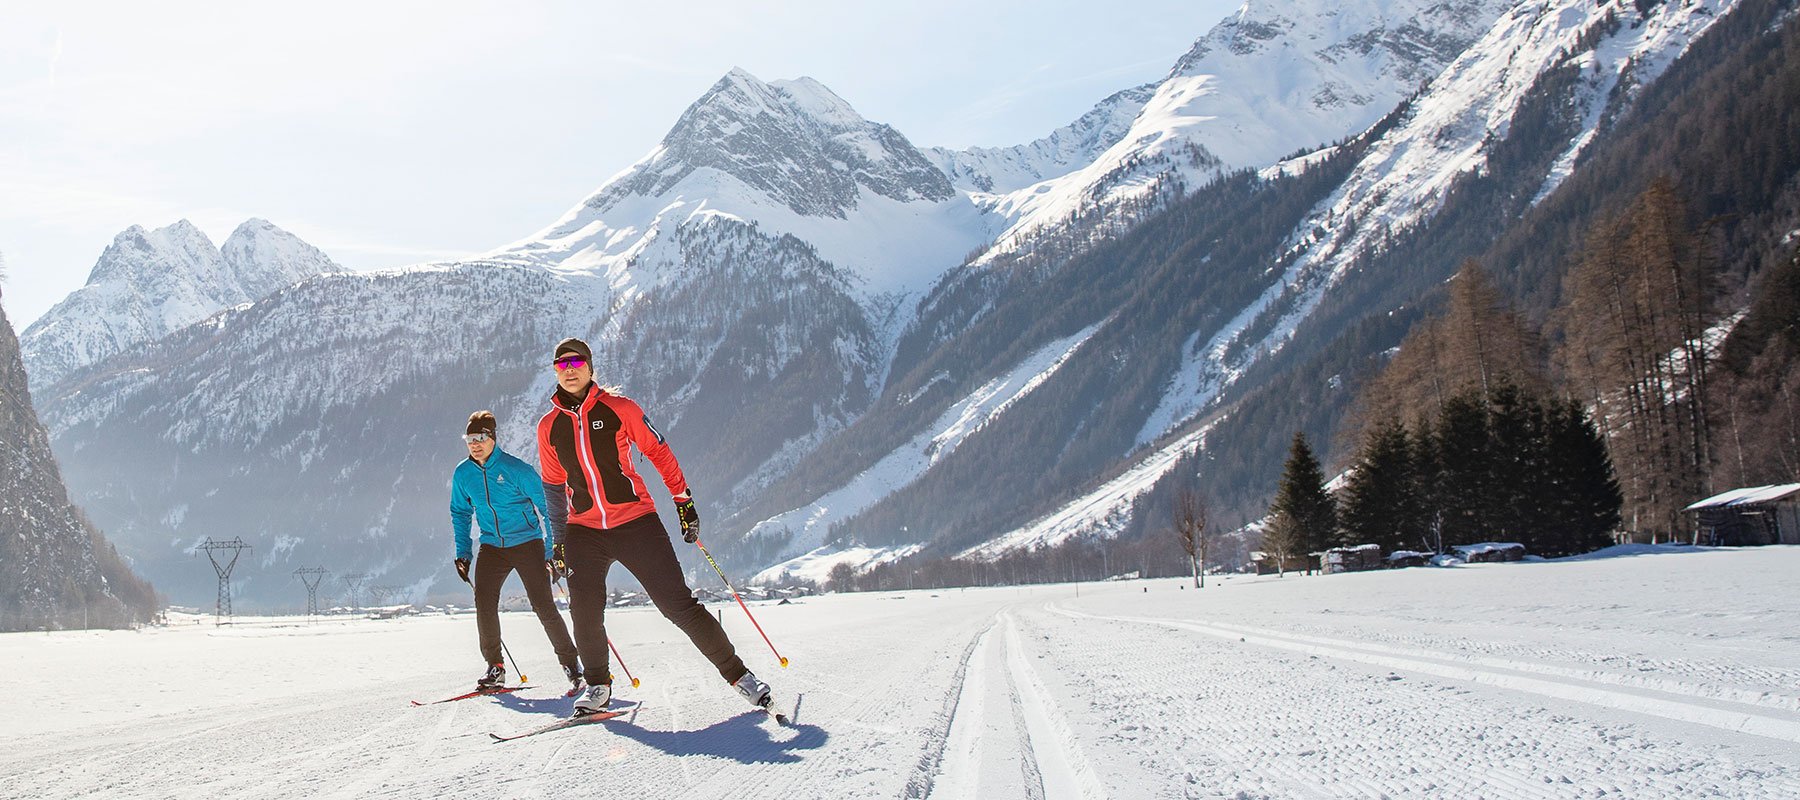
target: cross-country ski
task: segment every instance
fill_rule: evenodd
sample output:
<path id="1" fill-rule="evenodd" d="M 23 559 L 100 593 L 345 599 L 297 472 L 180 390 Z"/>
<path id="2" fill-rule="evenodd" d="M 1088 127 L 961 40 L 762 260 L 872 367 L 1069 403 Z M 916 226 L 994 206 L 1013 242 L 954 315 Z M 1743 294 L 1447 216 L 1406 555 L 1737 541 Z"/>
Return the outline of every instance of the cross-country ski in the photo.
<path id="1" fill-rule="evenodd" d="M 505 694 L 532 688 L 529 684 L 519 686 L 507 686 L 485 689 L 479 689 L 440 699 L 428 701 L 412 700 L 411 705 L 416 706 L 433 705 L 452 702 L 479 697 Z"/>
<path id="2" fill-rule="evenodd" d="M 554 731 L 610 720 L 634 712 L 636 707 L 614 710 L 564 718 L 541 726 L 510 735 L 504 735 L 490 732 L 489 736 L 497 742 L 511 741 Z"/>

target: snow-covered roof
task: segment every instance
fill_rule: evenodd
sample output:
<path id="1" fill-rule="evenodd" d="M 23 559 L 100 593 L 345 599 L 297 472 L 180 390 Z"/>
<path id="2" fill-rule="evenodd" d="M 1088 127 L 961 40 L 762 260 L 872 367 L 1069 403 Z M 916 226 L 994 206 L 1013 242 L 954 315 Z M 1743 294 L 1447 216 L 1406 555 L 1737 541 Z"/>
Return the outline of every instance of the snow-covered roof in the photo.
<path id="1" fill-rule="evenodd" d="M 1518 543 L 1484 542 L 1480 543 L 1453 546 L 1452 549 L 1463 554 L 1473 554 L 1515 549 L 1524 549 L 1523 545 Z"/>
<path id="2" fill-rule="evenodd" d="M 1778 501 L 1800 492 L 1800 483 L 1784 484 L 1742 488 L 1731 490 L 1691 504 L 1684 510 L 1693 510 L 1712 507 L 1760 504 Z"/>

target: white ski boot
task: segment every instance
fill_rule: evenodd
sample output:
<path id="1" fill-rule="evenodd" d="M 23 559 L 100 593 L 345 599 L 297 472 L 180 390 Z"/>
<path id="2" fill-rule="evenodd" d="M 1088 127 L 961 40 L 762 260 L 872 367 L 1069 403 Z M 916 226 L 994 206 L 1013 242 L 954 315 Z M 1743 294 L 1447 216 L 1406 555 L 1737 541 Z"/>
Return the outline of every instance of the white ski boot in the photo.
<path id="1" fill-rule="evenodd" d="M 767 710 L 771 701 L 770 687 L 755 676 L 752 672 L 746 671 L 733 685 L 737 692 L 754 706 Z"/>
<path id="2" fill-rule="evenodd" d="M 613 687 L 609 684 L 591 685 L 574 703 L 574 716 L 579 717 L 604 712 L 610 703 Z"/>
<path id="3" fill-rule="evenodd" d="M 752 705 L 765 712 L 779 724 L 785 726 L 790 724 L 791 716 L 786 708 L 776 702 L 768 685 L 756 677 L 753 673 L 746 671 L 742 677 L 732 684 L 733 688 Z"/>

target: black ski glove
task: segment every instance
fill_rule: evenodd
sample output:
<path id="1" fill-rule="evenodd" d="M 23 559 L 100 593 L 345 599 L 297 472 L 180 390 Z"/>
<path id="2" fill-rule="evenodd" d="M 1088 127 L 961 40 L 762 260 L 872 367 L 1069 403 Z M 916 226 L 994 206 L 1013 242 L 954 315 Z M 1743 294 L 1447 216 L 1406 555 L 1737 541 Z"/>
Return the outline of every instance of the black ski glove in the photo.
<path id="1" fill-rule="evenodd" d="M 471 583 L 469 574 L 470 566 L 470 560 L 465 558 L 458 558 L 454 560 L 454 566 L 459 577 L 467 583 Z"/>
<path id="2" fill-rule="evenodd" d="M 674 498 L 675 507 L 683 537 L 685 543 L 695 543 L 698 539 L 700 527 L 699 517 L 690 491 Z"/>
<path id="3" fill-rule="evenodd" d="M 553 582 L 563 580 L 573 573 L 566 563 L 565 548 L 564 544 L 554 544 L 552 556 L 546 563 Z"/>

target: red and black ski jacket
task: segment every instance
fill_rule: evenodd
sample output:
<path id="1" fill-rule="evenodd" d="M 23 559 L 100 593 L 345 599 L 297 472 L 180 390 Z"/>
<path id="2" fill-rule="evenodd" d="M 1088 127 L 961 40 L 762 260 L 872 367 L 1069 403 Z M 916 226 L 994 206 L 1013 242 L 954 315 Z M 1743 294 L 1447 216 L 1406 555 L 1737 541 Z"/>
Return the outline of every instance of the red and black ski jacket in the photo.
<path id="1" fill-rule="evenodd" d="M 595 529 L 611 529 L 655 511 L 654 501 L 632 463 L 629 449 L 634 445 L 652 462 L 672 495 L 687 493 L 686 479 L 673 452 L 636 402 L 593 385 L 579 404 L 570 403 L 568 395 L 558 390 L 551 399 L 552 409 L 540 420 L 537 431 L 540 472 L 547 492 L 559 491 L 568 499 L 567 522 Z M 555 542 L 563 542 L 563 525 L 552 524 Z M 551 500 L 552 522 L 556 521 L 556 503 Z"/>

